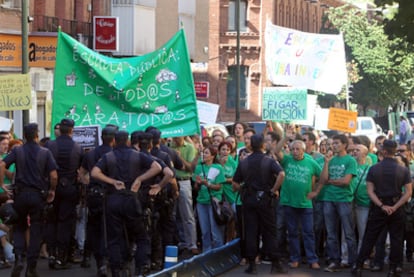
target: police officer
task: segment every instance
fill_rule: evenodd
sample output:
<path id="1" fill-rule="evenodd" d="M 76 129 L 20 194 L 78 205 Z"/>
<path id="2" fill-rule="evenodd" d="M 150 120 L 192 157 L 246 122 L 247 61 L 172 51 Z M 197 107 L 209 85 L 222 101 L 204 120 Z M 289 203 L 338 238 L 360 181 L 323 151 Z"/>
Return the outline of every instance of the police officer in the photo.
<path id="1" fill-rule="evenodd" d="M 368 220 L 361 248 L 357 258 L 356 264 L 351 271 L 354 276 L 361 276 L 364 261 L 369 258 L 372 249 L 381 231 L 385 229 L 389 231 L 391 248 L 389 258 L 390 260 L 388 277 L 400 276 L 402 271 L 401 267 L 403 259 L 403 238 L 405 222 L 405 217 L 404 204 L 406 204 L 412 193 L 412 186 L 409 169 L 398 164 L 394 157 L 396 152 L 397 144 L 394 140 L 384 140 L 382 147 L 383 160 L 369 169 L 366 179 L 367 185 L 367 191 L 371 201 Z"/>
<path id="2" fill-rule="evenodd" d="M 3 181 L 6 169 L 12 164 L 16 164 L 16 170 L 15 181 L 16 189 L 14 201 L 14 207 L 18 214 L 18 221 L 14 228 L 13 234 L 14 240 L 15 263 L 11 277 L 19 277 L 24 266 L 23 261 L 23 257 L 26 247 L 26 230 L 29 228 L 30 232 L 30 238 L 27 249 L 27 265 L 26 276 L 31 277 L 39 276 L 36 271 L 36 266 L 39 255 L 42 233 L 42 215 L 46 202 L 50 203 L 54 200 L 57 181 L 57 166 L 51 152 L 38 144 L 38 125 L 35 123 L 30 123 L 24 127 L 24 135 L 26 142 L 23 146 L 15 148 L 0 163 L 0 186 L 3 186 Z M 27 219 L 30 215 L 30 227 L 28 228 Z"/>
<path id="3" fill-rule="evenodd" d="M 249 224 L 245 226 L 246 248 L 246 255 L 249 265 L 245 272 L 249 274 L 257 274 L 255 262 L 255 258 L 258 254 L 258 247 L 257 242 L 259 239 L 259 234 L 261 231 L 263 246 L 270 251 L 269 255 L 272 260 L 272 264 L 271 273 L 287 273 L 286 269 L 282 267 L 277 251 L 276 240 L 276 218 L 273 207 L 274 198 L 278 191 L 284 179 L 285 174 L 283 170 L 277 162 L 264 154 L 264 140 L 262 135 L 255 134 L 250 137 L 251 148 L 253 152 L 249 156 L 239 163 L 233 178 L 235 188 L 240 188 L 240 184 L 243 183 L 242 190 L 243 213 L 245 220 Z"/>
<path id="4" fill-rule="evenodd" d="M 148 211 L 148 220 L 146 220 L 147 225 L 145 229 L 147 234 L 137 238 L 137 249 L 135 257 L 136 267 L 136 275 L 148 274 L 151 267 L 151 256 L 155 254 L 160 267 L 162 259 L 163 258 L 157 255 L 162 255 L 161 245 L 155 249 L 155 253 L 152 252 L 151 246 L 154 240 L 161 243 L 159 228 L 163 223 L 160 219 L 160 215 L 159 211 L 163 208 L 159 200 L 159 198 L 175 173 L 161 160 L 151 155 L 152 140 L 153 138 L 152 134 L 138 131 L 131 136 L 131 142 L 136 139 L 141 153 L 153 159 L 158 163 L 159 163 L 162 169 L 161 173 L 146 181 L 142 185 L 138 193 L 138 196 L 144 209 Z"/>
<path id="5" fill-rule="evenodd" d="M 177 237 L 176 223 L 173 211 L 179 192 L 177 181 L 174 176 L 167 185 L 155 198 L 155 208 L 158 208 L 159 217 L 159 222 L 163 224 L 157 224 L 157 230 L 153 232 L 152 243 L 152 252 L 151 257 L 152 261 L 151 268 L 154 270 L 161 270 L 162 260 L 165 255 L 163 251 L 167 245 L 176 245 L 177 243 L 176 237 Z M 160 149 L 161 132 L 157 128 L 153 128 L 145 132 L 151 133 L 153 137 L 152 142 L 151 155 L 160 159 L 175 173 L 172 160 L 168 154 Z"/>
<path id="6" fill-rule="evenodd" d="M 120 277 L 121 271 L 128 270 L 128 258 L 129 249 L 127 248 L 128 240 L 125 236 L 124 225 L 128 233 L 137 236 L 141 235 L 144 230 L 141 207 L 138 202 L 136 194 L 140 188 L 142 182 L 156 175 L 161 172 L 161 166 L 151 158 L 128 147 L 129 134 L 124 131 L 118 131 L 115 135 L 115 146 L 113 151 L 106 154 L 101 158 L 92 170 L 91 176 L 96 179 L 107 184 L 106 218 L 107 222 L 108 248 L 109 261 L 113 277 Z"/>
<path id="7" fill-rule="evenodd" d="M 74 120 L 67 118 L 63 118 L 60 123 L 60 136 L 55 140 L 46 142 L 45 147 L 51 150 L 58 166 L 58 184 L 56 190 L 56 197 L 54 203 L 55 221 L 50 223 L 48 227 L 47 243 L 49 248 L 50 257 L 49 258 L 49 267 L 53 269 L 67 269 L 71 267 L 68 262 L 71 239 L 76 225 L 76 207 L 79 201 L 78 170 L 81 164 L 83 157 L 83 151 L 79 145 L 72 139 L 74 124 Z"/>
<path id="8" fill-rule="evenodd" d="M 105 154 L 111 151 L 115 140 L 116 127 L 104 127 L 101 134 L 102 145 L 86 153 L 82 162 L 82 165 L 79 171 L 80 179 L 83 184 L 88 184 L 87 193 L 87 197 L 88 217 L 86 231 L 86 238 L 84 250 L 84 260 L 81 265 L 87 266 L 86 262 L 87 262 L 89 254 L 92 251 L 94 255 L 98 272 L 97 276 L 101 276 L 102 277 L 107 275 L 105 259 L 106 255 L 105 250 L 105 246 L 106 236 L 105 238 L 106 225 L 103 217 L 104 207 L 104 199 L 106 191 L 105 184 L 97 181 L 88 175 L 99 159 Z"/>

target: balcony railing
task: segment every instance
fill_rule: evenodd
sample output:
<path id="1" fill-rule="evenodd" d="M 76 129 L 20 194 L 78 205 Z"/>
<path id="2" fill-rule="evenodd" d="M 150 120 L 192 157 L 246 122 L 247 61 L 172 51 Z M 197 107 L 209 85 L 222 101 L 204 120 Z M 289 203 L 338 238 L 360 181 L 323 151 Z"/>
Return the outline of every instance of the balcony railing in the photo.
<path id="1" fill-rule="evenodd" d="M 77 39 L 82 36 L 83 41 L 81 41 L 91 47 L 92 39 L 92 24 L 88 22 L 83 22 L 75 20 L 60 19 L 60 18 L 41 15 L 35 15 L 32 24 L 32 31 L 37 32 L 57 32 L 60 25 L 62 31 L 68 34 Z"/>
<path id="2" fill-rule="evenodd" d="M 76 34 L 81 33 L 85 35 L 90 35 L 92 31 L 91 28 L 91 23 L 74 20 L 60 19 L 56 17 L 53 17 L 41 15 L 36 15 L 32 24 L 32 31 L 54 32 L 58 32 L 58 27 L 61 26 L 61 30 L 73 36 L 76 36 Z"/>

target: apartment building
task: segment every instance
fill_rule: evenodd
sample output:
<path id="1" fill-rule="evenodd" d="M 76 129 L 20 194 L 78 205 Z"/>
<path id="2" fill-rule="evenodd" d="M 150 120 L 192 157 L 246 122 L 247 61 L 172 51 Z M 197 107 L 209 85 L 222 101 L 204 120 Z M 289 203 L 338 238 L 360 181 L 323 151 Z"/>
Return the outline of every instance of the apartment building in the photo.
<path id="1" fill-rule="evenodd" d="M 236 87 L 236 55 L 237 51 L 236 12 L 237 3 L 240 2 L 240 102 L 241 120 L 249 121 L 261 119 L 261 92 L 264 87 L 273 85 L 266 78 L 264 54 L 264 31 L 266 20 L 270 20 L 274 24 L 309 32 L 319 32 L 323 12 L 328 8 L 345 4 L 340 0 L 112 0 L 27 0 L 28 5 L 29 53 L 29 64 L 32 81 L 32 92 L 33 106 L 30 112 L 30 121 L 39 122 L 44 136 L 49 135 L 50 125 L 50 104 L 53 93 L 54 52 L 58 27 L 92 49 L 93 31 L 92 24 L 94 16 L 117 16 L 119 20 L 119 50 L 108 54 L 118 57 L 142 55 L 159 48 L 181 28 L 185 30 L 196 86 L 202 88 L 197 99 L 220 105 L 217 121 L 235 121 Z M 0 54 L 0 74 L 21 73 L 21 52 L 22 0 L 0 0 L 0 39 L 6 43 Z M 20 121 L 17 111 L 3 111 L 0 115 Z M 8 48 L 7 42 L 14 46 Z"/>

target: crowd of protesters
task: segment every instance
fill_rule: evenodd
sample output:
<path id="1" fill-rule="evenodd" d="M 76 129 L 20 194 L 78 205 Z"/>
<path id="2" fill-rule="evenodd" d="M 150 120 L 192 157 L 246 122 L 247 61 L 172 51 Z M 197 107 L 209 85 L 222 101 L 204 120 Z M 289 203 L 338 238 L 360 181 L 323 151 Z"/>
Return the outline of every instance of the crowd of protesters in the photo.
<path id="1" fill-rule="evenodd" d="M 247 265 L 246 274 L 256 274 L 256 263 L 272 263 L 271 273 L 283 273 L 306 264 L 312 269 L 333 272 L 348 270 L 355 276 L 362 276 L 363 270 L 382 271 L 385 264 L 389 264 L 389 276 L 400 276 L 404 269 L 404 262 L 411 262 L 414 249 L 414 202 L 411 198 L 411 181 L 414 176 L 414 143 L 403 127 L 398 142 L 384 135 L 378 137 L 373 144 L 368 137 L 341 133 L 328 138 L 312 129 L 289 124 L 282 126 L 269 121 L 261 134 L 241 122 L 234 123 L 229 137 L 219 130 L 203 137 L 196 134 L 188 137 L 161 138 L 161 131 L 154 127 L 129 133 L 112 124 L 104 127 L 101 134 L 102 144 L 89 152 L 82 148 L 71 138 L 75 122 L 65 118 L 55 126 L 55 140 L 39 139 L 37 125 L 31 124 L 24 127 L 24 140 L 16 139 L 7 132 L 0 133 L 0 200 L 3 206 L 11 205 L 19 217 L 13 222 L 9 217 L 0 224 L 1 268 L 13 267 L 12 276 L 19 277 L 26 265 L 26 276 L 37 276 L 36 265 L 38 258 L 47 258 L 50 270 L 66 270 L 78 262 L 83 267 L 91 267 L 90 258 L 94 257 L 98 276 L 144 276 L 163 269 L 165 247 L 171 245 L 177 246 L 181 260 L 224 245 L 236 238 L 240 238 L 240 265 Z M 213 199 L 226 203 L 234 213 L 226 222 L 219 222 L 215 216 Z M 33 201 L 33 194 L 40 198 L 31 206 L 26 203 Z"/>

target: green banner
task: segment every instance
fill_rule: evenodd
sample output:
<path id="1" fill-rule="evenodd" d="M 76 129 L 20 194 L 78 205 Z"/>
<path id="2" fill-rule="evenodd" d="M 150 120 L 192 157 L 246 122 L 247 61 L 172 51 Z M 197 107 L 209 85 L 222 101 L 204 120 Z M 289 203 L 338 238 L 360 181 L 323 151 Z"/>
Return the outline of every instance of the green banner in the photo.
<path id="1" fill-rule="evenodd" d="M 72 118 L 75 122 L 75 126 L 82 126 L 114 124 L 119 126 L 121 130 L 131 132 L 144 129 L 149 126 L 154 126 L 160 129 L 163 137 L 172 137 L 190 135 L 200 132 L 194 86 L 187 46 L 183 30 L 180 30 L 160 49 L 142 56 L 123 58 L 116 58 L 105 56 L 93 51 L 63 32 L 59 32 L 57 49 L 52 110 L 52 127 L 64 117 Z"/>
<path id="2" fill-rule="evenodd" d="M 288 122 L 296 120 L 305 120 L 307 117 L 307 90 L 305 89 L 286 87 L 267 87 L 263 89 L 262 106 L 262 119 L 283 122 Z"/>

